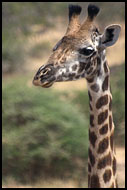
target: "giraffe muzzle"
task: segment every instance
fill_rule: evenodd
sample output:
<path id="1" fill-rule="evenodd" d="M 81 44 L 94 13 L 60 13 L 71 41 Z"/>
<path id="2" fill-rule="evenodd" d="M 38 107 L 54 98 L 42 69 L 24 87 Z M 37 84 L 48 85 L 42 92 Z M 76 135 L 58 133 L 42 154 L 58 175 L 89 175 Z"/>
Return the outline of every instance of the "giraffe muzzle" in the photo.
<path id="1" fill-rule="evenodd" d="M 34 85 L 36 86 L 40 86 L 46 88 L 50 88 L 48 87 L 52 86 L 55 81 L 55 73 L 53 65 L 49 64 L 50 65 L 46 65 L 42 67 L 40 67 L 38 71 L 34 77 L 33 82 Z"/>

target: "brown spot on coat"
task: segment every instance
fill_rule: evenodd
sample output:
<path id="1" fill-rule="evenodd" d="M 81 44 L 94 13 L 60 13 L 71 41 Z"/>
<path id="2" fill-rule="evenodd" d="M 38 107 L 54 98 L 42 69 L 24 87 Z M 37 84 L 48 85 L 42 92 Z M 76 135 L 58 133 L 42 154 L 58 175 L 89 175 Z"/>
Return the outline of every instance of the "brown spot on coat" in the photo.
<path id="1" fill-rule="evenodd" d="M 100 188 L 100 186 L 99 177 L 96 175 L 92 175 L 91 178 L 90 184 L 90 188 Z"/>
<path id="2" fill-rule="evenodd" d="M 98 109 L 99 109 L 103 106 L 107 104 L 108 104 L 108 95 L 105 95 L 101 97 L 97 100 L 96 107 Z"/>
<path id="3" fill-rule="evenodd" d="M 100 159 L 98 162 L 97 168 L 100 169 L 105 168 L 108 164 L 110 167 L 111 163 L 111 155 L 109 151 L 109 154 Z"/>
<path id="4" fill-rule="evenodd" d="M 94 69 L 92 73 L 90 74 L 93 76 L 95 76 L 97 73 L 97 69 Z"/>
<path id="5" fill-rule="evenodd" d="M 67 76 L 70 78 L 71 76 L 72 78 L 75 77 L 75 73 L 71 73 Z"/>
<path id="6" fill-rule="evenodd" d="M 110 96 L 109 108 L 110 112 L 112 109 L 112 98 Z"/>
<path id="7" fill-rule="evenodd" d="M 103 127 L 99 129 L 100 134 L 103 135 L 107 133 L 108 131 L 108 124 L 103 125 L 105 126 L 101 126 Z"/>
<path id="8" fill-rule="evenodd" d="M 112 116 L 110 114 L 109 119 L 109 126 L 111 132 L 112 129 Z"/>
<path id="9" fill-rule="evenodd" d="M 90 143 L 94 146 L 92 147 L 95 147 L 95 142 L 96 144 L 97 137 L 94 132 L 90 132 L 89 130 L 89 139 Z"/>
<path id="10" fill-rule="evenodd" d="M 109 80 L 109 76 L 107 75 L 104 80 L 102 86 L 102 90 L 104 91 L 108 90 Z"/>
<path id="11" fill-rule="evenodd" d="M 92 67 L 86 72 L 89 76 L 90 72 L 91 74 L 93 70 L 93 67 Z"/>
<path id="12" fill-rule="evenodd" d="M 115 177 L 116 171 L 116 160 L 114 156 L 113 163 L 113 174 Z"/>
<path id="13" fill-rule="evenodd" d="M 107 119 L 108 115 L 108 110 L 103 111 L 105 112 L 101 112 L 98 116 L 98 124 L 100 125 Z"/>
<path id="14" fill-rule="evenodd" d="M 78 73 L 80 73 L 84 70 L 85 66 L 86 65 L 82 62 L 80 62 L 79 65 Z"/>
<path id="15" fill-rule="evenodd" d="M 93 155 L 91 150 L 90 149 L 89 147 L 89 159 L 92 166 L 93 167 L 95 163 L 95 159 L 94 155 Z"/>
<path id="16" fill-rule="evenodd" d="M 90 102 L 91 100 L 92 102 L 92 97 L 89 90 L 88 93 Z"/>
<path id="17" fill-rule="evenodd" d="M 92 86 L 91 84 L 91 88 L 94 92 L 98 92 L 99 90 L 99 85 L 97 84 L 93 84 Z"/>
<path id="18" fill-rule="evenodd" d="M 106 74 L 108 72 L 108 68 L 106 60 L 104 63 L 104 70 Z"/>
<path id="19" fill-rule="evenodd" d="M 101 60 L 100 57 L 97 57 L 97 64 L 100 65 L 101 64 Z"/>
<path id="20" fill-rule="evenodd" d="M 105 183 L 109 181 L 110 181 L 111 177 L 111 170 L 109 169 L 107 169 L 103 175 L 103 179 Z"/>
<path id="21" fill-rule="evenodd" d="M 76 63 L 75 65 L 72 66 L 72 70 L 75 71 L 76 71 L 77 67 Z"/>
<path id="22" fill-rule="evenodd" d="M 101 60 L 100 57 L 97 57 L 97 64 L 100 65 L 101 64 Z"/>
<path id="23" fill-rule="evenodd" d="M 87 71 L 91 64 L 91 62 L 87 62 L 89 63 L 85 64 L 85 70 Z"/>
<path id="24" fill-rule="evenodd" d="M 97 70 L 97 76 L 100 76 L 101 74 L 100 70 Z"/>
<path id="25" fill-rule="evenodd" d="M 91 115 L 90 113 L 90 126 L 93 127 L 94 127 L 94 121 L 93 123 L 94 119 L 94 115 Z"/>
<path id="26" fill-rule="evenodd" d="M 88 162 L 88 172 L 91 172 L 91 166 Z"/>
<path id="27" fill-rule="evenodd" d="M 114 135 L 113 133 L 110 137 L 110 145 L 113 152 L 113 139 Z"/>
<path id="28" fill-rule="evenodd" d="M 80 75 L 76 76 L 75 75 L 75 79 L 79 79 L 80 77 Z M 82 75 L 82 77 L 83 77 L 83 76 Z"/>
<path id="29" fill-rule="evenodd" d="M 94 81 L 94 77 L 93 78 L 89 78 L 85 79 L 88 81 L 86 82 L 92 83 Z"/>
<path id="30" fill-rule="evenodd" d="M 98 153 L 102 153 L 101 154 L 105 152 L 109 145 L 109 138 L 107 137 L 105 138 L 101 141 L 100 141 L 98 149 Z"/>

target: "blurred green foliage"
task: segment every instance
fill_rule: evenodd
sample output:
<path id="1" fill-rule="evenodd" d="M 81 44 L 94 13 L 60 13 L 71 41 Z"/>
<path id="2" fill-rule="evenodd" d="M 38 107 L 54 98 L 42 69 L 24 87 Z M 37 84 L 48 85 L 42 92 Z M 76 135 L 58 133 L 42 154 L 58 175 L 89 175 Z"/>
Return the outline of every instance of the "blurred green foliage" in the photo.
<path id="1" fill-rule="evenodd" d="M 86 166 L 81 171 L 80 165 L 77 164 L 77 160 L 85 162 L 87 156 L 88 140 L 88 119 L 82 114 L 77 111 L 73 104 L 60 100 L 60 97 L 54 92 L 52 90 L 38 89 L 34 87 L 27 87 L 25 79 L 21 80 L 17 79 L 7 84 L 3 84 L 3 94 L 2 92 L 3 100 L 2 112 L 3 118 L 3 175 L 5 179 L 9 175 L 13 176 L 16 180 L 20 180 L 20 182 L 33 181 L 37 179 L 42 176 L 46 177 L 46 175 L 53 177 L 70 177 L 74 176 L 78 177 L 78 171 L 84 173 Z"/>
<path id="2" fill-rule="evenodd" d="M 114 122 L 116 129 L 115 127 L 115 132 L 117 137 L 117 141 L 116 142 L 118 145 L 125 144 L 125 64 L 123 64 L 119 66 L 115 66 L 111 68 L 111 87 L 113 99 L 112 108 L 113 110 Z"/>

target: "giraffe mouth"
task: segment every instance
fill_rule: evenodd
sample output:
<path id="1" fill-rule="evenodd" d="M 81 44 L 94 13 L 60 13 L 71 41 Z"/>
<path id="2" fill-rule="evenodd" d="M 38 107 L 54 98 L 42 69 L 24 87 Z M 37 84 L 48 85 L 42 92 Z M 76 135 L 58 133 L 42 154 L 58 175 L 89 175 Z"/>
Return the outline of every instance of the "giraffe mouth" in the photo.
<path id="1" fill-rule="evenodd" d="M 41 87 L 46 88 L 48 88 L 52 86 L 54 82 L 45 82 L 45 83 L 41 85 Z"/>
<path id="2" fill-rule="evenodd" d="M 34 77 L 33 82 L 34 85 L 36 86 L 40 86 L 44 88 L 48 88 L 52 86 L 56 79 L 55 75 L 55 71 L 53 65 L 51 64 L 47 64 L 49 65 L 43 65 L 43 67 L 40 67 L 38 71 Z"/>
<path id="3" fill-rule="evenodd" d="M 36 86 L 40 86 L 44 88 L 48 88 L 52 86 L 54 82 L 55 81 L 48 81 L 42 82 L 41 80 L 33 79 L 33 84 Z"/>
<path id="4" fill-rule="evenodd" d="M 42 77 L 38 78 L 37 77 L 36 75 L 33 80 L 33 84 L 36 86 L 40 86 L 44 88 L 48 88 L 52 86 L 55 81 L 55 77 L 53 76 L 49 77 L 49 79 L 44 79 L 43 77 L 41 78 Z"/>

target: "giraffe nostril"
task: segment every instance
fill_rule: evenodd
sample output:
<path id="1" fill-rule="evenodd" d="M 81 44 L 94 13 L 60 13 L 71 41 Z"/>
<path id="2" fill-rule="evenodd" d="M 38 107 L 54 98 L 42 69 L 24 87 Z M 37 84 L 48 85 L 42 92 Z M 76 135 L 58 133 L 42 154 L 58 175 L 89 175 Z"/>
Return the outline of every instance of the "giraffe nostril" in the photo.
<path id="1" fill-rule="evenodd" d="M 44 75 L 48 74 L 51 70 L 51 68 L 46 68 L 46 69 L 42 71 L 42 75 Z"/>
<path id="2" fill-rule="evenodd" d="M 43 78 L 47 78 L 55 74 L 55 70 L 53 66 L 54 65 L 49 64 L 51 65 L 46 65 L 46 67 L 42 69 L 42 70 L 40 74 L 41 76 L 39 77 Z"/>

